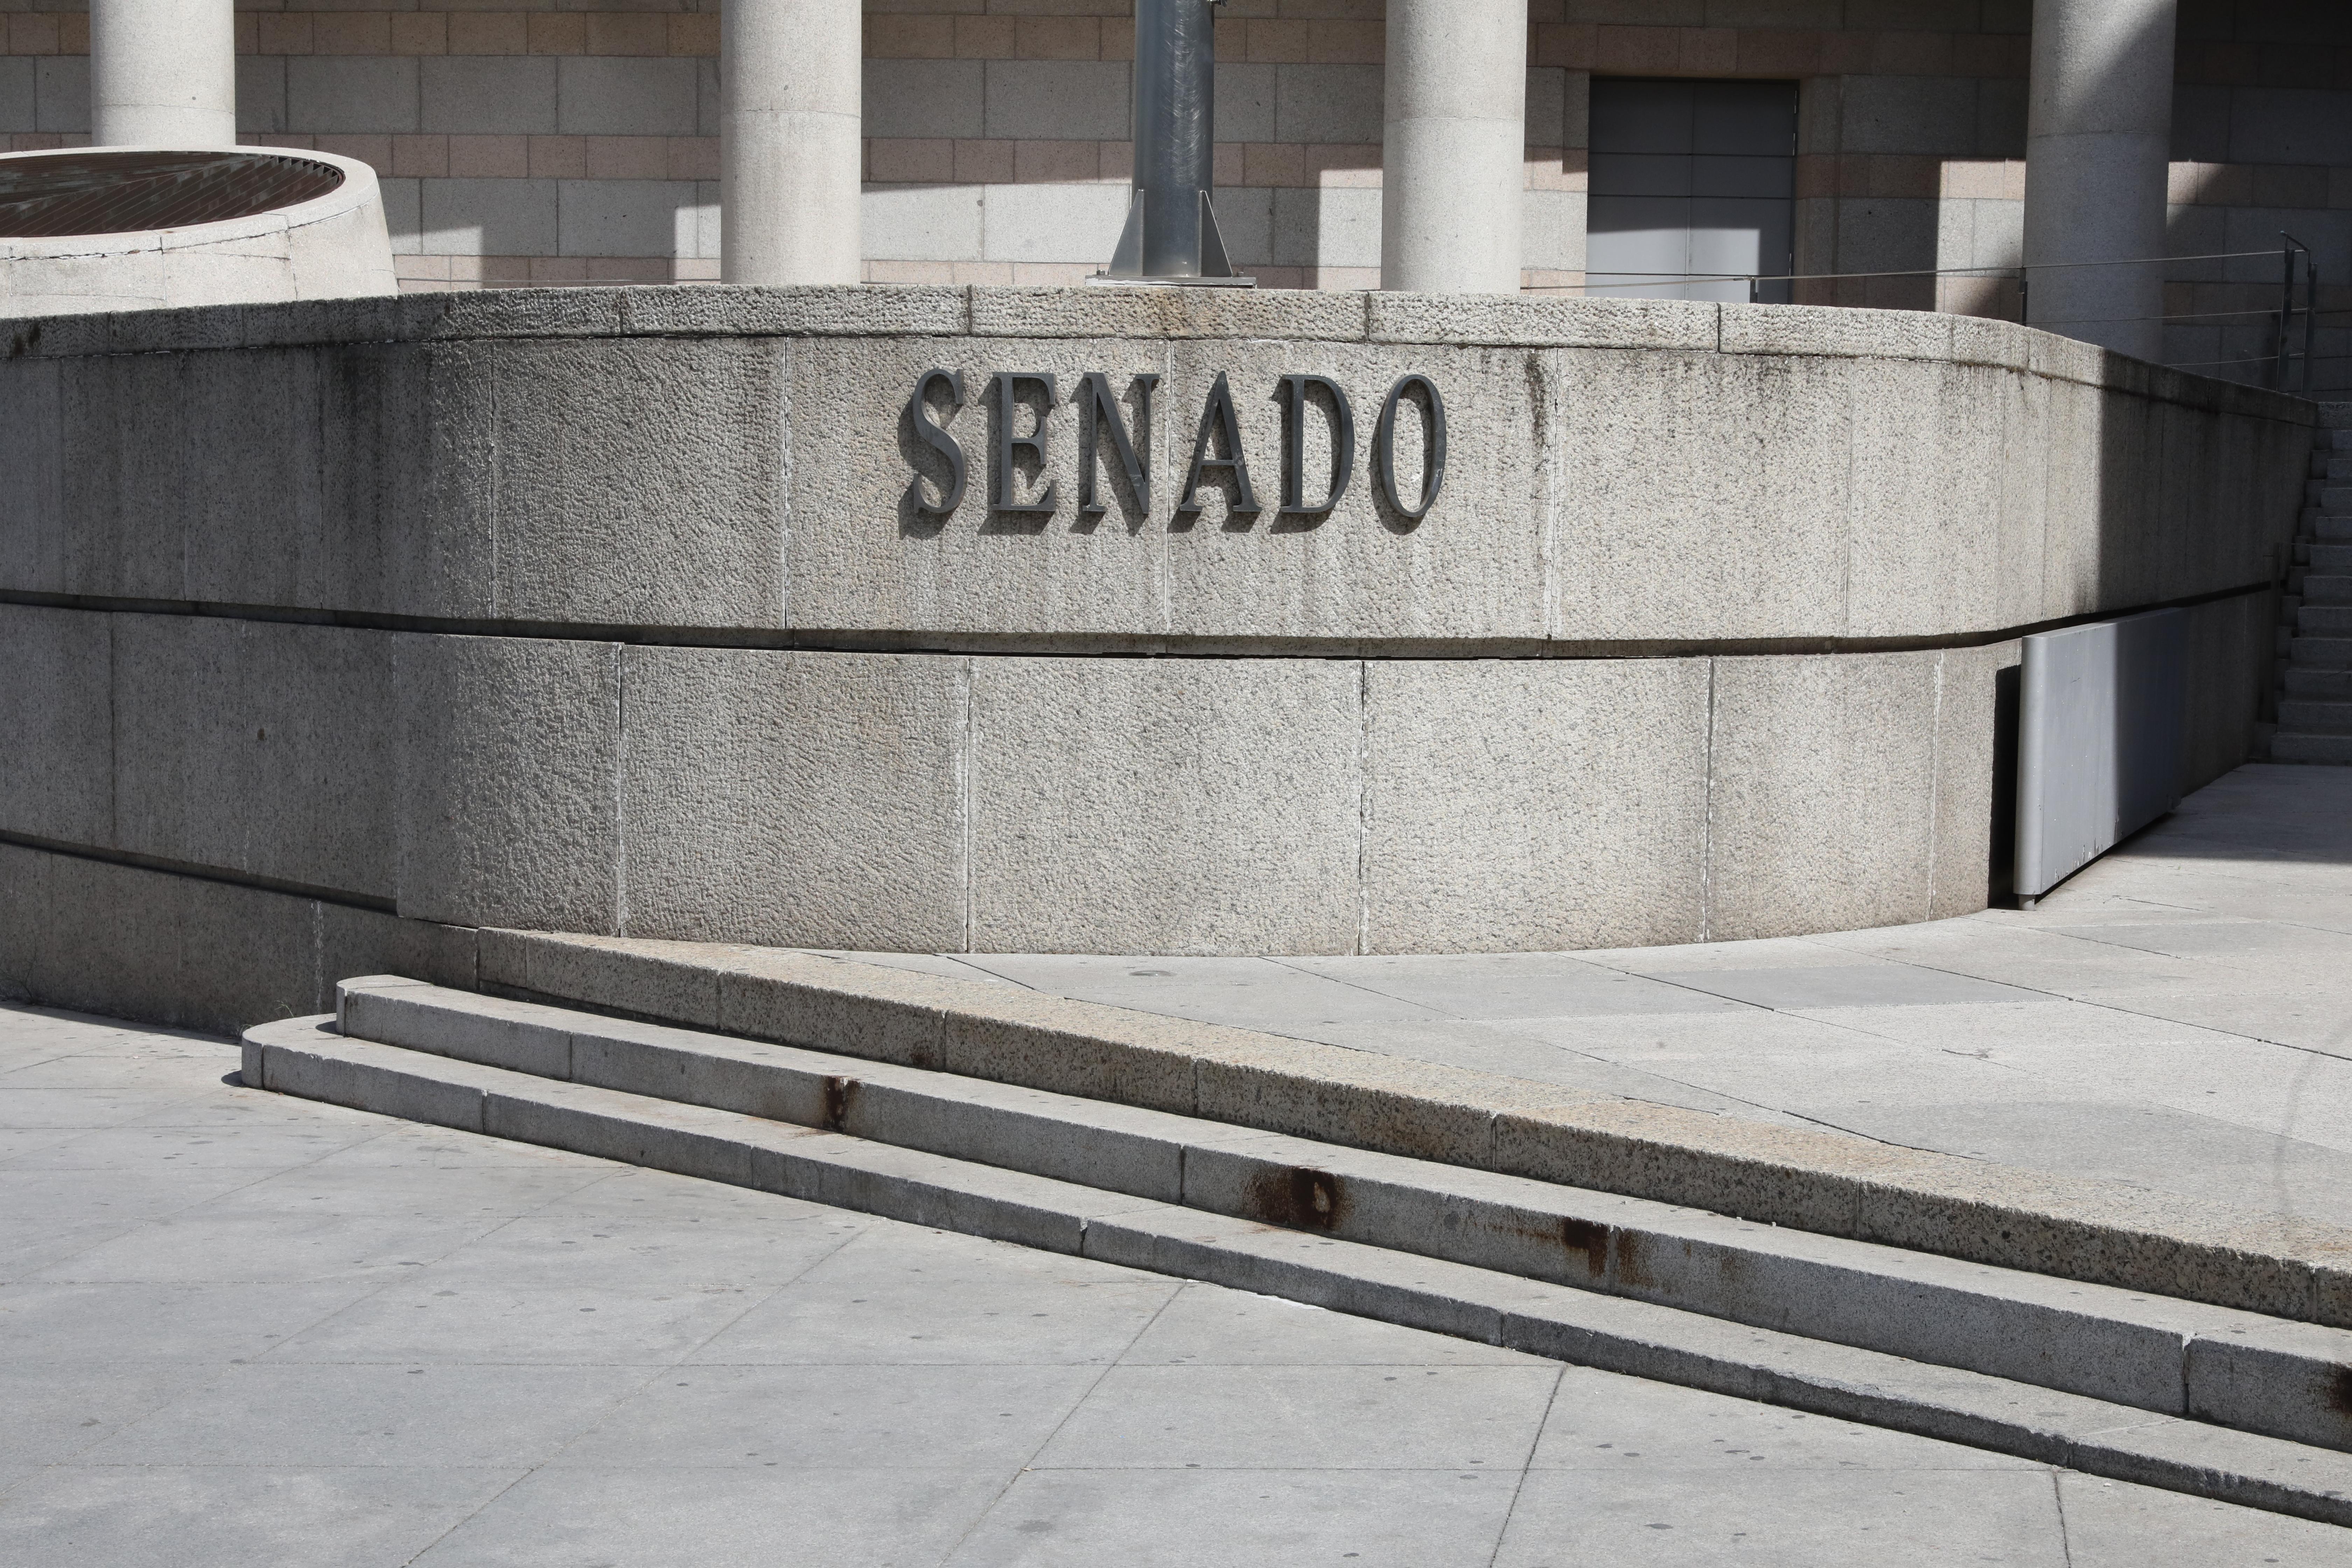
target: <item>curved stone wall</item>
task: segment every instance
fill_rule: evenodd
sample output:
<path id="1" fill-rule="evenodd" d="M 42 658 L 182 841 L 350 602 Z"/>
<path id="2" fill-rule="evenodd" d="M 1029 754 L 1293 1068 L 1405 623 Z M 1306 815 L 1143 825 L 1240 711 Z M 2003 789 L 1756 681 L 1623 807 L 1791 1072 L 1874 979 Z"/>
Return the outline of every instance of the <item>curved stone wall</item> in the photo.
<path id="1" fill-rule="evenodd" d="M 1745 937 L 1905 921 L 1983 907 L 1990 890 L 2002 681 L 2021 630 L 2068 617 L 2195 600 L 2194 774 L 2209 778 L 2242 758 L 2269 654 L 2273 582 L 2308 462 L 2310 406 L 1968 318 L 1789 308 L 1175 290 L 573 290 L 174 312 L 0 326 L 0 465 L 25 479 L 0 496 L 0 664 L 35 672 L 0 695 L 0 725 L 34 739 L 0 769 L 0 835 L 394 910 L 407 919 L 845 948 L 1222 952 L 1538 949 Z M 1355 414 L 1350 485 L 1328 514 L 1281 514 L 1289 375 L 1329 377 Z M 1371 467 L 1381 405 L 1411 374 L 1440 390 L 1448 436 L 1444 489 L 1417 522 L 1381 495 Z M 1081 512 L 1076 400 L 1094 372 L 1134 422 L 1137 376 L 1151 376 L 1148 507 L 1138 505 L 1103 426 L 1097 515 Z M 1204 409 L 1222 374 L 1261 511 L 1237 511 L 1226 469 L 1179 511 Z M 1330 400 L 1308 394 L 1300 489 L 1312 497 L 1330 469 Z M 1423 416 L 1397 417 L 1398 492 L 1419 492 Z M 923 422 L 942 422 L 965 459 L 962 506 L 935 514 L 950 468 Z M 1008 371 L 1013 413 L 1014 508 L 994 507 Z"/>
<path id="2" fill-rule="evenodd" d="M 327 153 L 253 149 L 234 152 L 111 147 L 0 156 L 0 318 L 394 294 L 397 285 L 377 177 L 368 163 Z"/>

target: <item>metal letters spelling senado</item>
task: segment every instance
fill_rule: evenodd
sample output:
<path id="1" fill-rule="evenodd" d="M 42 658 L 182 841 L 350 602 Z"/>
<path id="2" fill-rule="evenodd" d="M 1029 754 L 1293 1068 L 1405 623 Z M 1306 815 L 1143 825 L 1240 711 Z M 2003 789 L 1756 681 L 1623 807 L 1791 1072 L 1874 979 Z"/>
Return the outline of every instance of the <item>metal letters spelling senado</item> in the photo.
<path id="1" fill-rule="evenodd" d="M 1278 378 L 1284 416 L 1279 516 L 1320 516 L 1335 509 L 1349 489 L 1356 458 L 1355 418 L 1346 391 L 1329 376 L 1294 374 Z M 1413 372 L 1400 377 L 1388 393 L 1375 428 L 1371 456 L 1372 482 L 1390 509 L 1407 521 L 1422 521 L 1435 503 L 1445 479 L 1447 428 L 1444 400 L 1432 378 Z M 988 500 L 992 512 L 1047 515 L 1057 509 L 1058 483 L 1044 474 L 1047 460 L 1045 422 L 1062 403 L 1056 375 L 1051 372 L 1001 371 L 992 374 L 994 426 Z M 1079 414 L 1079 513 L 1099 518 L 1108 508 L 1099 498 L 1099 436 L 1108 430 L 1111 451 L 1140 508 L 1150 507 L 1149 423 L 1157 374 L 1138 374 L 1129 384 L 1138 414 L 1131 432 L 1104 372 L 1082 374 L 1073 405 Z M 939 518 L 956 511 L 966 496 L 968 473 L 963 447 L 934 416 L 933 400 L 938 395 L 950 415 L 965 407 L 968 394 L 962 372 L 934 368 L 920 375 L 905 408 L 915 437 L 944 463 L 948 475 L 934 501 L 919 471 L 908 487 L 905 500 L 918 512 Z M 1217 373 L 1197 425 L 1186 478 L 1174 510 L 1181 517 L 1200 512 L 1199 490 L 1204 478 L 1221 472 L 1233 479 L 1234 512 L 1261 511 L 1242 444 L 1240 423 L 1227 376 Z M 1416 392 L 1425 403 L 1427 438 L 1421 494 L 1411 501 L 1399 491 L 1394 448 L 1400 405 Z M 1310 390 L 1328 400 L 1332 468 L 1321 498 L 1306 497 L 1305 435 Z M 1036 462 L 1043 487 L 1032 500 L 1020 500 L 1015 459 L 1024 455 Z M 1042 390 L 1045 404 L 1034 425 L 1022 433 L 1024 389 Z"/>

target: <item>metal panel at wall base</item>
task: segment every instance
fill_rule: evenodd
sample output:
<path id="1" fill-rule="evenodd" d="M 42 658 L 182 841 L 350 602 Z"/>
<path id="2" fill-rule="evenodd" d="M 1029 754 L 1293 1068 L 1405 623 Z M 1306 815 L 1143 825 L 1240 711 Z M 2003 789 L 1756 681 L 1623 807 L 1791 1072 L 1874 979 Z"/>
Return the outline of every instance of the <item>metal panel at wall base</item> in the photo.
<path id="1" fill-rule="evenodd" d="M 2181 610 L 2164 610 L 2027 637 L 2022 642 L 2015 890 L 2022 898 L 2039 897 L 2129 835 L 2177 806 L 2182 792 L 2189 614 Z"/>

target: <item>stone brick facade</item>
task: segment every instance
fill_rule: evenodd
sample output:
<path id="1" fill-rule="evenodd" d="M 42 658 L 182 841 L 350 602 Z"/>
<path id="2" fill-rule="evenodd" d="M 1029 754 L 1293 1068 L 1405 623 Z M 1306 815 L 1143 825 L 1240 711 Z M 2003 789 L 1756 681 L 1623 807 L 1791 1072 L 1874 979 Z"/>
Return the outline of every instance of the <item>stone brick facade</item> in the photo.
<path id="1" fill-rule="evenodd" d="M 713 279 L 719 271 L 716 0 L 367 0 L 329 9 L 239 0 L 240 125 L 246 140 L 353 155 L 380 171 L 405 288 Z M 1531 0 L 1525 284 L 1577 292 L 1584 281 L 1587 86 L 1595 75 L 1776 78 L 1801 82 L 1795 268 L 1801 273 L 1901 273 L 2014 265 L 2021 224 L 2030 0 Z M 1106 261 L 1125 208 L 1130 26 L 1123 0 L 866 0 L 866 276 L 876 282 L 1073 282 Z M 2181 0 L 2169 233 L 2174 255 L 2273 251 L 2284 229 L 2314 247 L 2325 282 L 2317 387 L 2352 382 L 2352 5 L 2285 0 Z M 1219 214 L 1237 259 L 1272 288 L 1366 288 L 1378 282 L 1383 34 L 1382 0 L 1234 0 L 1219 27 Z M 14 151 L 73 144 L 87 136 L 87 16 L 76 0 L 0 0 L 0 141 Z M 2168 294 L 2167 359 L 2253 377 L 2266 371 L 2280 268 L 2274 255 L 2177 263 Z M 1800 283 L 1800 300 L 2016 314 L 2012 280 L 1910 275 Z"/>

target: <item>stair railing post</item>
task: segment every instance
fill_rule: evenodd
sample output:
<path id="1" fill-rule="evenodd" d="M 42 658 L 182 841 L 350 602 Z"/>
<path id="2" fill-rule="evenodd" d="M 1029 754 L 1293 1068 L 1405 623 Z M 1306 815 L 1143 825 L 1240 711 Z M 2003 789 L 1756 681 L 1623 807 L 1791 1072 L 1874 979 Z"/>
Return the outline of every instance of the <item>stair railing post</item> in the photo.
<path id="1" fill-rule="evenodd" d="M 2293 296 L 2294 274 L 2293 242 L 2282 230 L 2282 250 L 2283 276 L 2281 301 L 2278 313 L 2278 333 L 2276 355 L 2276 388 L 2282 392 L 2288 391 Z"/>

